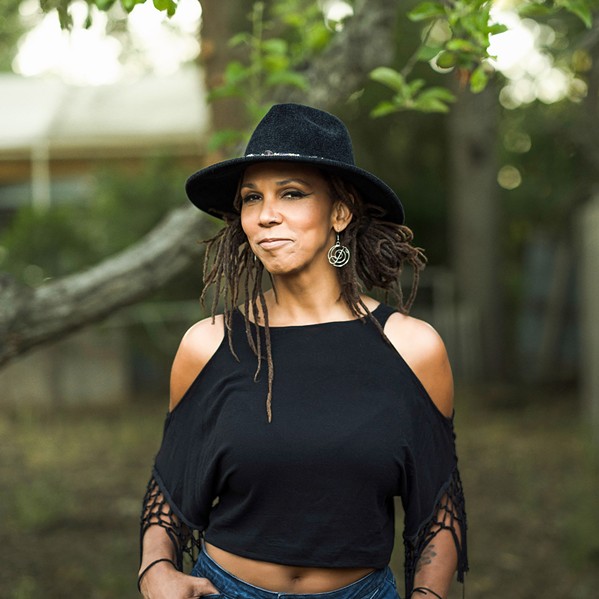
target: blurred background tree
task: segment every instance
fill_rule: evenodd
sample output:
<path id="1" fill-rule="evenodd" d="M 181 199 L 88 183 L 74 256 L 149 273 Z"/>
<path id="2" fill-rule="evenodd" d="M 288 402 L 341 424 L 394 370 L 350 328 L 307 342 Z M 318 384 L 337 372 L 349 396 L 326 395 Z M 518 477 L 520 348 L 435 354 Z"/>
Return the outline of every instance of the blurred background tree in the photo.
<path id="1" fill-rule="evenodd" d="M 510 86 L 498 80 L 483 92 L 494 70 L 488 47 L 493 35 L 502 34 L 501 13 L 491 13 L 491 1 L 409 2 L 399 12 L 392 2 L 319 3 L 291 0 L 255 3 L 248 20 L 246 8 L 226 6 L 206 0 L 203 5 L 202 59 L 212 100 L 215 135 L 211 149 L 239 140 L 239 134 L 260 117 L 273 99 L 303 101 L 339 111 L 358 134 L 368 111 L 384 119 L 379 131 L 394 162 L 380 159 L 374 148 L 379 145 L 371 133 L 360 139 L 361 161 L 368 168 L 370 160 L 408 200 L 410 219 L 435 263 L 452 268 L 456 298 L 463 307 L 464 330 L 481 330 L 481 358 L 474 367 L 466 367 L 463 374 L 471 378 L 502 379 L 508 366 L 505 357 L 509 354 L 503 289 L 508 268 L 501 246 L 507 217 L 497 177 L 523 177 L 516 164 L 503 165 L 497 140 L 501 123 L 509 121 L 518 101 L 510 97 Z M 571 78 L 569 99 L 580 103 L 586 94 L 585 69 L 596 35 L 590 28 L 594 0 L 517 3 L 516 9 L 554 41 L 545 42 L 545 54 Z M 146 290 L 130 285 L 131 294 L 106 298 L 101 311 L 73 310 L 69 323 L 62 314 L 40 335 L 36 334 L 38 319 L 26 317 L 41 310 L 37 288 L 32 294 L 4 277 L 0 322 L 9 342 L 0 356 L 4 361 L 34 345 L 107 315 L 114 309 L 155 290 L 166 280 L 159 276 Z M 84 27 L 92 24 L 95 7 L 110 13 L 115 33 L 122 36 L 126 22 L 114 1 L 88 4 Z M 71 0 L 41 3 L 43 11 L 56 12 L 63 27 L 73 27 Z M 177 4 L 166 0 L 153 2 L 157 9 L 173 15 Z M 94 293 L 109 282 L 105 271 L 97 270 Z M 529 113 L 540 110 L 534 93 L 527 103 Z M 434 176 L 414 181 L 423 164 Z M 70 286 L 60 285 L 61 304 L 68 301 Z M 458 95 L 460 100 L 445 119 L 427 113 L 446 113 Z M 125 1 L 121 6 L 128 12 L 144 2 Z M 172 234 L 173 244 L 182 243 L 186 233 Z M 140 266 L 133 261 L 126 266 L 128 275 Z M 427 114 L 424 118 L 406 114 L 408 110 Z M 370 133 L 377 126 L 370 121 L 364 128 Z M 44 307 L 46 324 L 53 312 Z M 41 293 L 46 301 L 57 293 Z M 369 71 L 375 84 L 364 81 Z M 420 199 L 413 207 L 409 201 L 412 196 Z M 30 275 L 40 277 L 40 271 L 30 270 Z M 430 194 L 424 194 L 424 187 L 431 186 Z M 45 282 L 46 291 L 54 282 Z"/>
<path id="2" fill-rule="evenodd" d="M 17 52 L 17 42 L 26 30 L 20 17 L 19 8 L 22 0 L 3 0 L 0 3 L 0 72 L 10 71 L 12 62 Z"/>

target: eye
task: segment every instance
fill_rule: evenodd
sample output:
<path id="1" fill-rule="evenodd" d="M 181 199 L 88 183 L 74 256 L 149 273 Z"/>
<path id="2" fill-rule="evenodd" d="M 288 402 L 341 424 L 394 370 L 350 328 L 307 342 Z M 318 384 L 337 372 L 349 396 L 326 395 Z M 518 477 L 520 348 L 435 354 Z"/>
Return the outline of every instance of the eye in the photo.
<path id="1" fill-rule="evenodd" d="M 285 197 L 293 199 L 297 199 L 306 197 L 308 194 L 296 189 L 291 189 L 293 190 L 287 190 L 283 192 L 283 197 Z"/>
<path id="2" fill-rule="evenodd" d="M 241 201 L 242 204 L 246 204 L 258 201 L 261 199 L 261 195 L 254 193 L 249 193 L 247 194 L 242 196 Z"/>

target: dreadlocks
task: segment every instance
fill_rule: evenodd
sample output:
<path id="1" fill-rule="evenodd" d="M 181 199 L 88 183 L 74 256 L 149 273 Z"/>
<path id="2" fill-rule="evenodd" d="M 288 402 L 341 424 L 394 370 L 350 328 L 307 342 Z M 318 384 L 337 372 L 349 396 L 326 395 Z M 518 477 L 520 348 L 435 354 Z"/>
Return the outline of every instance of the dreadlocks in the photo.
<path id="1" fill-rule="evenodd" d="M 413 234 L 407 226 L 384 221 L 384 210 L 363 201 L 354 187 L 331 173 L 323 171 L 323 175 L 327 181 L 333 201 L 342 201 L 349 207 L 353 215 L 352 221 L 341 234 L 341 243 L 349 248 L 352 258 L 345 267 L 337 269 L 343 299 L 357 318 L 369 317 L 384 336 L 382 328 L 361 299 L 362 289 L 382 289 L 388 302 L 389 295 L 402 313 L 408 313 L 416 295 L 420 271 L 424 268 L 426 261 L 422 249 L 412 246 Z M 268 387 L 266 405 L 268 422 L 272 422 L 272 391 L 274 372 L 268 315 L 262 284 L 264 267 L 251 250 L 241 226 L 240 201 L 238 196 L 235 201 L 236 213 L 225 214 L 225 227 L 207 241 L 204 263 L 204 287 L 201 298 L 204 303 L 208 289 L 214 287 L 211 311 L 213 320 L 218 309 L 219 299 L 223 301 L 224 322 L 231 352 L 237 359 L 232 342 L 232 314 L 242 300 L 246 334 L 250 347 L 257 357 L 257 367 L 253 380 L 257 381 L 262 365 L 262 338 L 258 321 L 262 315 L 267 367 Z M 409 296 L 404 300 L 400 278 L 405 263 L 412 267 L 412 281 Z"/>

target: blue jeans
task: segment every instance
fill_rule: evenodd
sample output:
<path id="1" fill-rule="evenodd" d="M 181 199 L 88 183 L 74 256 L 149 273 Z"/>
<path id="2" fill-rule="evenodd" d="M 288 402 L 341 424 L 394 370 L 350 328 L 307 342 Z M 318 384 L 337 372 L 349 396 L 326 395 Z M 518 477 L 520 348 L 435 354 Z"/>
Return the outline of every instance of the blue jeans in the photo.
<path id="1" fill-rule="evenodd" d="M 378 570 L 345 587 L 329 592 L 314 594 L 299 594 L 279 593 L 256 587 L 237 578 L 224 570 L 202 550 L 190 575 L 209 579 L 221 593 L 203 596 L 207 599 L 363 599 L 400 599 L 396 589 L 396 582 L 389 567 Z"/>

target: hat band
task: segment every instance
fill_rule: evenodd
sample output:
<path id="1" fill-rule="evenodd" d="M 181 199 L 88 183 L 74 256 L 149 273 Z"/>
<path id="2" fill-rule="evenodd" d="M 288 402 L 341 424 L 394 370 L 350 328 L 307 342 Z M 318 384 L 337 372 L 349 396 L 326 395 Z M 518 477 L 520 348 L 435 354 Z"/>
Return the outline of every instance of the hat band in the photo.
<path id="1" fill-rule="evenodd" d="M 294 153 L 284 153 L 274 152 L 270 150 L 267 150 L 258 154 L 254 153 L 246 154 L 245 156 L 246 158 L 271 156 L 284 157 L 297 157 L 309 159 L 324 160 L 328 158 L 317 156 L 305 155 Z"/>

